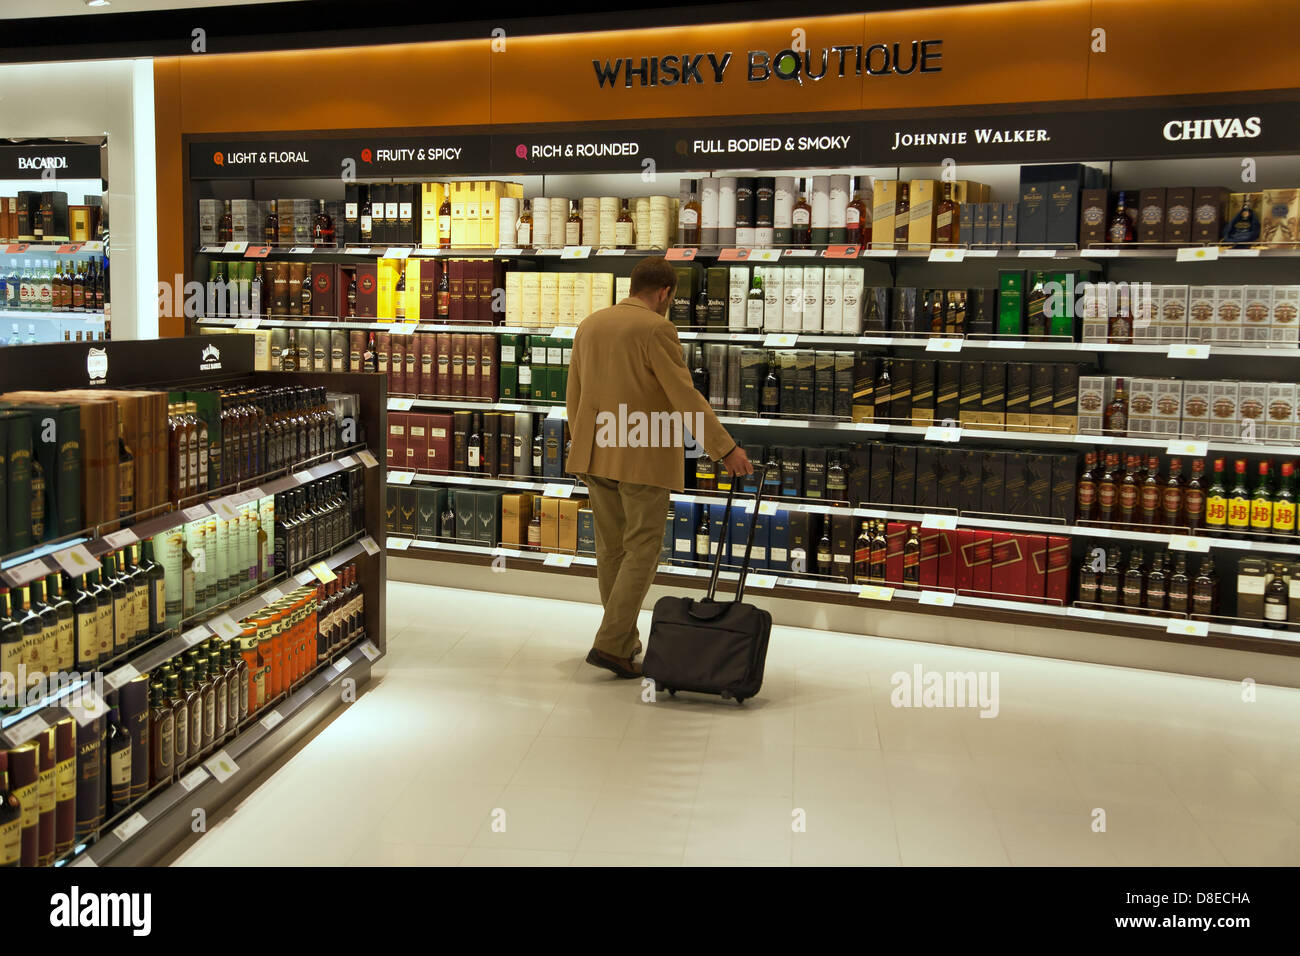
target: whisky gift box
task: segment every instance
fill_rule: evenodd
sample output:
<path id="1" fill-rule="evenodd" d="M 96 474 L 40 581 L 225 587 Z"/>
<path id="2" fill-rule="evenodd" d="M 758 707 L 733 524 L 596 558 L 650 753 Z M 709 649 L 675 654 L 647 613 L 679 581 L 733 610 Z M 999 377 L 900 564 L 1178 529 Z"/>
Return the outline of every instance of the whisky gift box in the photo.
<path id="1" fill-rule="evenodd" d="M 874 446 L 870 460 L 870 477 L 867 497 L 858 504 L 893 504 L 893 457 L 896 446 L 879 444 Z"/>
<path id="2" fill-rule="evenodd" d="M 1272 248 L 1295 249 L 1300 243 L 1300 189 L 1287 188 L 1265 190 L 1261 202 L 1261 226 L 1260 239 Z"/>
<path id="3" fill-rule="evenodd" d="M 1018 225 L 1019 202 L 1002 202 L 1000 206 L 1000 246 L 1009 248 L 1023 242 L 1020 236 Z M 990 216 L 990 234 L 996 217 Z"/>
<path id="4" fill-rule="evenodd" d="M 862 331 L 868 333 L 882 333 L 890 330 L 893 313 L 890 299 L 891 287 L 873 286 L 864 291 L 864 312 L 862 322 Z"/>
<path id="5" fill-rule="evenodd" d="M 918 328 L 918 289 L 914 287 L 898 287 L 893 290 L 891 298 L 892 310 L 889 326 L 890 330 L 897 333 L 912 334 L 922 331 L 928 331 L 928 328 L 923 330 Z"/>
<path id="6" fill-rule="evenodd" d="M 1261 621 L 1264 616 L 1264 596 L 1269 575 L 1268 565 L 1263 559 L 1250 557 L 1238 559 L 1236 584 L 1237 602 L 1237 616 Z"/>
<path id="7" fill-rule="evenodd" d="M 876 356 L 856 354 L 853 361 L 852 421 L 857 422 L 872 421 L 874 417 L 875 400 L 874 396 L 877 362 Z"/>
<path id="8" fill-rule="evenodd" d="M 983 466 L 983 452 L 972 450 L 955 450 L 957 462 L 956 496 L 951 500 L 959 511 L 966 514 L 982 511 Z"/>
<path id="9" fill-rule="evenodd" d="M 911 507 L 915 505 L 917 474 L 917 446 L 895 445 L 892 449 L 891 469 L 892 473 L 892 504 Z"/>
<path id="10" fill-rule="evenodd" d="M 1041 246 L 1047 244 L 1047 228 L 1046 183 L 1030 178 L 1035 167 L 1022 167 L 1016 233 L 1018 244 L 1025 246 Z"/>
<path id="11" fill-rule="evenodd" d="M 961 375 L 958 410 L 958 422 L 963 427 L 978 427 L 981 419 L 982 395 L 984 380 L 984 362 L 977 360 L 960 362 Z"/>
<path id="12" fill-rule="evenodd" d="M 1295 439 L 1294 425 L 1296 404 L 1296 390 L 1295 383 L 1269 383 L 1267 393 L 1267 420 L 1264 437 L 1266 441 L 1291 443 Z"/>
<path id="13" fill-rule="evenodd" d="M 463 543 L 471 543 L 475 541 L 476 519 L 476 493 L 467 489 L 454 489 L 454 495 L 456 530 L 457 540 Z"/>
<path id="14" fill-rule="evenodd" d="M 596 543 L 594 513 L 590 507 L 579 507 L 577 519 L 578 527 L 577 554 L 593 555 L 596 553 Z"/>
<path id="15" fill-rule="evenodd" d="M 385 527 L 386 533 L 393 535 L 397 533 L 397 517 L 398 487 L 389 484 L 385 490 Z"/>
<path id="16" fill-rule="evenodd" d="M 1191 241 L 1197 243 L 1213 243 L 1219 241 L 1224 219 L 1224 214 L 1229 192 L 1224 187 L 1195 187 L 1193 191 L 1193 217 L 1191 229 Z"/>
<path id="17" fill-rule="evenodd" d="M 1168 187 L 1165 191 L 1163 241 L 1167 243 L 1187 243 L 1192 239 L 1192 216 L 1195 193 L 1192 187 Z"/>
<path id="18" fill-rule="evenodd" d="M 1008 362 L 1006 366 L 1005 411 L 1005 430 L 1010 431 L 1027 431 L 1030 427 L 1031 365 L 1025 362 Z"/>
<path id="19" fill-rule="evenodd" d="M 1113 397 L 1114 377 L 1101 375 L 1092 375 L 1078 377 L 1078 435 L 1102 435 L 1105 410 Z"/>
<path id="20" fill-rule="evenodd" d="M 835 352 L 814 352 L 813 415 L 828 417 L 834 415 L 834 397 Z M 743 387 L 745 382 L 744 369 L 744 351 L 742 351 L 742 367 L 741 371 L 742 393 L 742 410 L 745 410 L 743 395 Z M 758 410 L 756 404 L 752 410 Z"/>
<path id="21" fill-rule="evenodd" d="M 1271 335 L 1269 347 L 1295 349 L 1299 343 L 1297 338 L 1300 330 L 1297 318 L 1300 313 L 1300 286 L 1295 285 L 1273 286 L 1270 322 Z"/>
<path id="22" fill-rule="evenodd" d="M 915 447 L 915 456 L 914 507 L 932 509 L 940 505 L 951 506 L 939 499 L 938 488 L 939 449 L 935 446 L 927 445 Z"/>
<path id="23" fill-rule="evenodd" d="M 889 360 L 892 383 L 891 388 L 888 416 L 891 421 L 905 424 L 911 422 L 913 401 L 913 378 L 914 360 L 895 358 Z"/>
<path id="24" fill-rule="evenodd" d="M 937 423 L 958 422 L 960 411 L 960 402 L 964 363 L 954 360 L 938 360 L 936 364 L 935 407 L 934 418 Z"/>
<path id="25" fill-rule="evenodd" d="M 1080 205 L 1079 236 L 1078 243 L 1081 248 L 1087 248 L 1094 245 L 1106 243 L 1108 239 L 1107 232 L 1109 204 L 1108 190 L 1103 188 L 1091 188 L 1082 190 Z"/>
<path id="26" fill-rule="evenodd" d="M 1215 381 L 1210 383 L 1210 409 L 1208 438 L 1233 440 L 1239 438 L 1239 417 L 1238 413 L 1239 395 L 1239 383 L 1235 381 Z"/>
<path id="27" fill-rule="evenodd" d="M 1026 552 L 1024 536 L 1015 533 L 994 531 L 992 537 L 990 572 L 990 589 L 993 595 L 1002 598 L 1011 598 L 1023 596 L 1026 578 Z"/>
<path id="28" fill-rule="evenodd" d="M 984 452 L 981 463 L 982 472 L 981 481 L 982 485 L 980 511 L 993 515 L 1004 515 L 1008 513 L 1004 488 L 1008 472 L 1006 460 L 1009 453 L 999 452 Z"/>
<path id="29" fill-rule="evenodd" d="M 1022 337 L 1025 331 L 1026 297 L 1026 270 L 1000 270 L 999 275 L 997 335 Z"/>
<path id="30" fill-rule="evenodd" d="M 1006 422 L 1006 397 L 1007 363 L 996 361 L 984 361 L 979 416 L 978 420 L 980 427 L 995 430 L 1004 430 Z"/>
<path id="31" fill-rule="evenodd" d="M 1029 478 L 1028 469 L 1028 454 L 1021 452 L 1007 452 L 1003 454 L 1005 465 L 1003 491 L 1003 513 L 1011 515 L 1026 515 L 1030 513 L 1028 485 Z"/>
<path id="32" fill-rule="evenodd" d="M 911 376 L 911 398 L 909 410 L 911 425 L 924 427 L 934 424 L 935 414 L 936 361 L 932 359 L 915 359 L 910 362 Z"/>
<path id="33" fill-rule="evenodd" d="M 963 207 L 963 216 L 968 208 L 971 219 L 968 230 L 963 222 L 963 234 L 970 236 L 970 245 L 974 248 L 981 248 L 989 245 L 989 211 L 992 204 L 986 202 L 967 203 Z"/>
<path id="34" fill-rule="evenodd" d="M 417 488 L 417 506 L 416 537 L 423 540 L 436 540 L 439 536 L 440 518 L 446 506 L 447 488 Z"/>
<path id="35" fill-rule="evenodd" d="M 1164 233 L 1166 190 L 1164 188 L 1150 187 L 1140 190 L 1139 195 L 1137 233 L 1135 237 L 1137 242 L 1165 242 Z"/>
<path id="36" fill-rule="evenodd" d="M 426 467 L 429 459 L 428 426 L 430 417 L 419 413 L 411 413 L 406 416 L 406 428 L 405 459 L 402 467 L 408 470 L 420 470 Z"/>
<path id="37" fill-rule="evenodd" d="M 474 514 L 475 518 L 474 541 L 485 546 L 495 547 L 499 542 L 499 522 L 502 504 L 502 493 L 498 491 L 478 491 L 474 493 L 475 505 Z M 574 506 L 575 512 L 573 519 L 576 523 L 576 508 L 580 500 L 585 503 L 585 499 L 566 499 L 561 504 Z"/>

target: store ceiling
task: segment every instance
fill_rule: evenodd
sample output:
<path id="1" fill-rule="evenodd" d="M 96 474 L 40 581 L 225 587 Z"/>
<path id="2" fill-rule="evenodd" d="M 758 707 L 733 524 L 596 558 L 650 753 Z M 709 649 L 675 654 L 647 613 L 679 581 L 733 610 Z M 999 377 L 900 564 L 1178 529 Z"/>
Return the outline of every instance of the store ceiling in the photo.
<path id="1" fill-rule="evenodd" d="M 85 15 L 195 9 L 246 4 L 263 4 L 271 2 L 301 2 L 301 0 L 111 0 L 107 6 L 88 6 L 85 0 L 0 0 L 0 19 L 42 18 Z"/>

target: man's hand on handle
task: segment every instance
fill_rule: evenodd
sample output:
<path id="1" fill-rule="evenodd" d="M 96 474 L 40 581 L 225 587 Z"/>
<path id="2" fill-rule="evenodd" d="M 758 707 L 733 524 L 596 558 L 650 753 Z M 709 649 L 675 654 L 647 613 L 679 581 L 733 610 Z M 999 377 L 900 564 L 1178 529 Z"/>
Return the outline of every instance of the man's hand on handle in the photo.
<path id="1" fill-rule="evenodd" d="M 729 454 L 722 459 L 722 463 L 730 475 L 750 475 L 754 474 L 754 468 L 743 448 L 737 445 Z"/>

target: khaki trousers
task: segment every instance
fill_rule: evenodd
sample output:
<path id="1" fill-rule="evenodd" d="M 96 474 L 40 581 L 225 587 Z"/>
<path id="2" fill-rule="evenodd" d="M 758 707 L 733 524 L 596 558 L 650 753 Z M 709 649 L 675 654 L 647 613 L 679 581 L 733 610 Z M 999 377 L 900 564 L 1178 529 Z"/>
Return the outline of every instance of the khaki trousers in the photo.
<path id="1" fill-rule="evenodd" d="M 637 617 L 658 567 L 669 504 L 669 491 L 664 488 L 618 481 L 594 476 L 584 476 L 594 516 L 598 583 L 604 615 L 594 642 L 595 648 L 618 658 L 631 658 L 638 638 Z"/>

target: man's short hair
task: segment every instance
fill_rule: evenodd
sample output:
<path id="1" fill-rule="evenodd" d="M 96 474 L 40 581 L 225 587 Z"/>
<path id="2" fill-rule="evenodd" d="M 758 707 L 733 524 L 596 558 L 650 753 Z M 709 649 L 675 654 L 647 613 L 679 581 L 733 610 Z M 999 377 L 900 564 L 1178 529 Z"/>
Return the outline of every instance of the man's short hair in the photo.
<path id="1" fill-rule="evenodd" d="M 650 257 L 641 260 L 634 268 L 631 274 L 629 294 L 634 297 L 650 291 L 656 291 L 665 288 L 675 291 L 678 277 L 673 266 L 662 257 Z"/>

